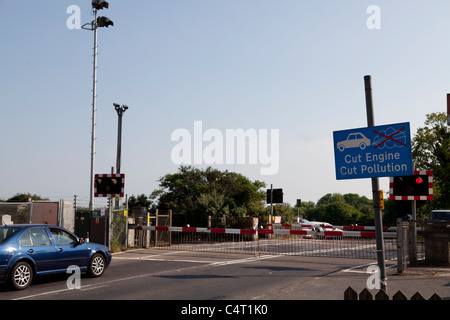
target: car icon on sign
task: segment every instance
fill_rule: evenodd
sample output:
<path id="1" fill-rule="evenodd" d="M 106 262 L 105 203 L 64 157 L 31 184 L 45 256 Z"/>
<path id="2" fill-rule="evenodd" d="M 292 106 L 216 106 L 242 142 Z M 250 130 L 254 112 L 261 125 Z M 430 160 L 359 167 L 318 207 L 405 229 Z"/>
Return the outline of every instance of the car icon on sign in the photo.
<path id="1" fill-rule="evenodd" d="M 343 151 L 347 148 L 359 148 L 363 150 L 367 147 L 371 145 L 371 141 L 363 134 L 359 132 L 355 132 L 357 133 L 350 133 L 347 138 L 346 140 L 337 143 L 337 147 L 339 151 Z"/>

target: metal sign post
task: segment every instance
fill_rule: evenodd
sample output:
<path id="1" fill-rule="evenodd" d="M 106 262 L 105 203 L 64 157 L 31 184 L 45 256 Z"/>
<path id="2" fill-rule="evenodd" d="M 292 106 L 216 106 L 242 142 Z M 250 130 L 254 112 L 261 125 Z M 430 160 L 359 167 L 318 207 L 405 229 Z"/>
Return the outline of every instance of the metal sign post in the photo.
<path id="1" fill-rule="evenodd" d="M 373 199 L 377 259 L 380 272 L 380 288 L 387 291 L 383 229 L 381 210 L 385 200 L 379 193 L 379 177 L 395 177 L 412 175 L 413 169 L 411 146 L 410 126 L 408 122 L 375 126 L 372 95 L 371 76 L 364 76 L 367 119 L 367 127 L 333 132 L 335 160 L 336 179 L 350 179 L 371 178 Z"/>
<path id="2" fill-rule="evenodd" d="M 377 177 L 375 178 L 371 178 L 372 182 L 373 205 L 374 209 L 374 216 L 376 239 L 376 247 L 378 266 L 380 270 L 380 288 L 387 292 L 387 282 L 385 262 L 384 242 L 383 233 L 383 226 L 379 199 L 378 195 L 379 189 L 379 178 Z M 366 107 L 367 115 L 367 119 L 368 127 L 373 127 L 375 124 L 373 108 L 372 92 L 371 83 L 371 76 L 364 76 L 365 88 Z"/>

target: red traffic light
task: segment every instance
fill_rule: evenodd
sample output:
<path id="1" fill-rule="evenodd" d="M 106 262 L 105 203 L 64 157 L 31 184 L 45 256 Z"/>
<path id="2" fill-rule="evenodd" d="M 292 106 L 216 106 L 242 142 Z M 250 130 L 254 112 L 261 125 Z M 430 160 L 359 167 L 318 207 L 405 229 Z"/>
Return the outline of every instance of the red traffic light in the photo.
<path id="1" fill-rule="evenodd" d="M 431 171 L 424 171 L 414 171 L 414 175 L 405 176 L 401 176 L 391 177 L 390 184 L 390 193 L 389 200 L 433 200 L 433 176 Z"/>
<path id="2" fill-rule="evenodd" d="M 124 186 L 125 174 L 95 174 L 94 193 L 94 197 L 124 197 Z"/>

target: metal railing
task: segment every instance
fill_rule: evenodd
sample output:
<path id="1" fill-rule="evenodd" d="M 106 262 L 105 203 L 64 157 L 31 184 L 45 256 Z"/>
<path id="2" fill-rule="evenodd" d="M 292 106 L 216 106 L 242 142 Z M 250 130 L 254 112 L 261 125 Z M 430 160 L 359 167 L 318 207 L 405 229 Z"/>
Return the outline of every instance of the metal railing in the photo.
<path id="1" fill-rule="evenodd" d="M 400 218 L 397 222 L 398 246 L 398 271 L 403 272 L 409 266 L 413 267 L 420 266 L 431 266 L 450 267 L 450 222 L 438 221 L 428 221 L 412 220 L 402 221 Z"/>
<path id="2" fill-rule="evenodd" d="M 375 232 L 371 231 L 312 230 L 311 228 L 293 229 L 260 229 L 256 230 L 248 229 L 209 228 L 182 227 L 162 227 L 148 226 L 142 228 L 144 232 L 148 231 L 152 233 L 150 244 L 155 248 L 166 250 L 177 250 L 232 253 L 239 253 L 251 255 L 271 254 L 276 255 L 295 255 L 314 256 L 376 259 L 376 249 Z M 395 259 L 397 250 L 396 232 L 384 232 L 386 260 Z M 159 241 L 160 236 L 154 237 L 157 234 L 166 233 L 165 239 L 171 239 L 167 241 Z"/>

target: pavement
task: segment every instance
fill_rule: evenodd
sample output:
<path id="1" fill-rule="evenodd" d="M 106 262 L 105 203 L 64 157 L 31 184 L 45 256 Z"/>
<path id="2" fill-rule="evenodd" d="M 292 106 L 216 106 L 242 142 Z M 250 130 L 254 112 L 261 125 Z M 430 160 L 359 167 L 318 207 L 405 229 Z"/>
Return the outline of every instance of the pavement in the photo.
<path id="1" fill-rule="evenodd" d="M 426 301 L 434 294 L 436 294 L 444 300 L 450 300 L 450 267 L 419 266 L 417 267 L 408 267 L 403 272 L 399 273 L 396 267 L 386 269 L 387 279 L 387 287 L 388 295 L 391 297 L 400 290 L 409 300 L 414 294 L 418 293 L 423 296 Z M 359 293 L 359 289 L 363 290 L 365 288 L 353 288 Z M 372 291 L 372 295 L 376 293 L 376 291 Z"/>
<path id="2" fill-rule="evenodd" d="M 419 277 L 450 277 L 450 272 L 450 267 L 409 267 L 402 273 L 397 275 L 400 275 L 398 276 Z"/>

